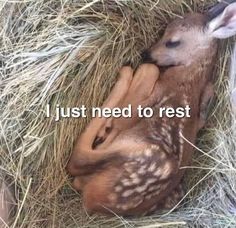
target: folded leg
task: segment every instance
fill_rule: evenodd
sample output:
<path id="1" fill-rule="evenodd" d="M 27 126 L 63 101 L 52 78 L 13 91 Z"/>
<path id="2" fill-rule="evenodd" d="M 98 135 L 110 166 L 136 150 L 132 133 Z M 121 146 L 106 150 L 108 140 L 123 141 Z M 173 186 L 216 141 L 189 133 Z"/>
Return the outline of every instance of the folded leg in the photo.
<path id="1" fill-rule="evenodd" d="M 67 169 L 72 175 L 76 175 L 81 166 L 86 164 L 95 163 L 100 160 L 104 158 L 104 152 L 100 150 L 95 152 L 93 149 L 93 145 L 96 138 L 99 132 L 103 129 L 107 122 L 107 119 L 103 117 L 97 117 L 93 118 L 84 131 L 80 136 L 77 141 L 74 148 L 70 159 L 68 163 Z M 101 108 L 115 108 L 124 98 L 127 93 L 131 83 L 133 76 L 133 71 L 131 67 L 123 67 L 120 72 L 120 76 L 117 82 L 106 100 Z"/>
<path id="2" fill-rule="evenodd" d="M 117 128 L 121 130 L 130 128 L 136 124 L 139 118 L 138 119 L 137 109 L 139 105 L 142 105 L 142 107 L 146 107 L 150 105 L 151 107 L 153 100 L 150 98 L 153 93 L 154 88 L 159 77 L 159 71 L 157 67 L 155 65 L 151 64 L 144 64 L 139 67 L 135 73 L 135 74 L 128 92 L 124 100 L 120 105 L 121 108 L 125 107 L 130 104 L 132 107 L 132 117 L 131 119 L 125 118 L 114 119 L 114 128 Z"/>
<path id="3" fill-rule="evenodd" d="M 150 208 L 151 209 L 144 214 L 146 215 L 150 215 L 156 212 L 156 211 L 163 210 L 171 210 L 175 208 L 180 202 L 183 198 L 185 194 L 182 184 L 180 183 L 169 195 L 157 204 Z"/>
<path id="4" fill-rule="evenodd" d="M 136 71 L 133 81 L 133 70 L 129 67 L 122 67 L 120 74 L 120 78 L 102 107 L 114 108 L 118 107 L 122 108 L 129 104 L 131 104 L 133 108 L 132 118 L 121 118 L 117 119 L 113 118 L 108 119 L 104 118 L 93 118 L 80 137 L 77 142 L 68 165 L 69 172 L 73 175 L 78 175 L 78 170 L 87 165 L 87 167 L 91 168 L 91 164 L 95 165 L 95 164 L 105 160 L 110 156 L 106 149 L 120 132 L 135 125 L 138 121 L 137 110 L 138 105 L 145 107 L 151 104 L 154 100 L 150 98 L 153 93 L 154 88 L 159 75 L 159 70 L 155 65 L 149 64 L 144 64 Z"/>
<path id="5" fill-rule="evenodd" d="M 114 139 L 116 135 L 120 132 L 133 127 L 140 119 L 137 113 L 137 109 L 140 104 L 142 107 L 146 107 L 152 104 L 153 100 L 149 99 L 153 93 L 154 88 L 159 77 L 159 70 L 155 65 L 151 64 L 142 64 L 137 70 L 132 81 L 129 89 L 124 99 L 119 103 L 118 108 L 122 109 L 131 104 L 132 110 L 132 118 L 119 117 L 121 118 L 110 118 L 103 127 L 99 133 L 99 139 L 103 139 L 97 141 L 103 142 L 99 144 L 99 148 L 106 148 Z"/>

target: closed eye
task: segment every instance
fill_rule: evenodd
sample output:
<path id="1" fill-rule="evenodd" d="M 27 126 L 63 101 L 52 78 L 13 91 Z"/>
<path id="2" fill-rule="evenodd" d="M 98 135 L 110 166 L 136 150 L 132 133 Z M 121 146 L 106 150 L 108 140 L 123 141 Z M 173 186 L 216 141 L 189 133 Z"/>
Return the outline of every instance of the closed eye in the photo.
<path id="1" fill-rule="evenodd" d="M 165 45 L 166 45 L 167 48 L 174 48 L 178 47 L 181 43 L 180 41 L 167 41 Z"/>

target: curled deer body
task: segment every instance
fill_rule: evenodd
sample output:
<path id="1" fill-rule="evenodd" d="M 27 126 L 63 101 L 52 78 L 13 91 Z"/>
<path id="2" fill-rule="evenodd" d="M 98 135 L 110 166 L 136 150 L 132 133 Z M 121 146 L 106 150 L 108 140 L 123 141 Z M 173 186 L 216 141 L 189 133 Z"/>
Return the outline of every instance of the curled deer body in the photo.
<path id="1" fill-rule="evenodd" d="M 126 66 L 121 69 L 119 79 L 103 106 L 111 108 L 118 107 L 124 107 L 128 104 L 132 105 L 134 110 L 139 105 L 151 107 L 155 110 L 161 107 L 171 107 L 175 108 L 189 105 L 191 109 L 191 118 L 171 118 L 154 116 L 149 119 L 139 119 L 135 110 L 132 119 L 121 118 L 117 119 L 94 118 L 78 139 L 68 165 L 68 171 L 74 177 L 73 186 L 78 190 L 82 190 L 84 203 L 89 212 L 107 213 L 111 212 L 120 215 L 141 215 L 151 213 L 158 209 L 171 208 L 180 200 L 183 194 L 180 184 L 184 173 L 182 167 L 190 164 L 194 149 L 184 138 L 194 144 L 199 130 L 205 125 L 205 111 L 209 101 L 213 95 L 212 72 L 217 50 L 217 39 L 230 37 L 236 33 L 236 3 L 219 7 L 211 12 L 217 12 L 218 16 L 211 16 L 194 13 L 185 15 L 182 19 L 176 19 L 168 26 L 162 39 L 155 45 L 145 52 L 144 57 L 149 61 L 156 64 L 143 64 L 134 73 L 131 67 Z M 160 72 L 157 66 L 164 67 L 165 70 Z"/>

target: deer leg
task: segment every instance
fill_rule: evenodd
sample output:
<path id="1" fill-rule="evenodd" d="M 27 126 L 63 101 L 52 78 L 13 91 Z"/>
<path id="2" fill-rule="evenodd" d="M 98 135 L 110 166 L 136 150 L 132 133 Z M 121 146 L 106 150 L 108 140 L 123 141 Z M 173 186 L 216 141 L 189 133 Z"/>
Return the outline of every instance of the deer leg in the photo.
<path id="1" fill-rule="evenodd" d="M 156 212 L 156 211 L 163 210 L 170 210 L 177 206 L 177 204 L 183 199 L 185 192 L 184 194 L 184 190 L 182 184 L 180 184 L 172 191 L 171 191 L 169 195 L 160 202 L 151 207 L 149 211 L 148 211 L 143 215 L 150 215 Z"/>
<path id="2" fill-rule="evenodd" d="M 147 106 L 149 102 L 149 98 L 153 92 L 156 82 L 159 76 L 159 70 L 155 65 L 151 64 L 144 64 L 139 67 L 135 73 L 134 77 L 127 93 L 125 97 L 118 106 L 121 110 L 131 104 L 132 110 L 132 118 L 119 117 L 121 118 L 110 118 L 106 125 L 104 125 L 103 131 L 103 135 L 105 135 L 103 142 L 98 146 L 99 149 L 107 147 L 112 142 L 119 132 L 132 128 L 139 120 L 137 112 L 138 105 Z"/>
<path id="3" fill-rule="evenodd" d="M 95 149 L 92 147 L 97 136 L 99 131 L 108 123 L 107 119 L 103 118 L 94 118 L 90 123 L 82 134 L 77 142 L 68 165 L 68 169 L 71 174 L 77 176 L 81 167 L 87 167 L 91 169 L 95 164 L 102 161 L 105 157 L 109 156 L 110 152 L 106 150 L 106 148 L 119 132 L 124 129 L 130 127 L 131 123 L 134 125 L 133 118 L 129 119 L 122 118 L 113 120 L 118 120 L 120 121 L 112 123 L 111 132 L 109 135 L 108 139 L 103 142 Z M 158 68 L 154 65 L 149 65 L 145 64 L 145 66 L 141 66 L 137 71 L 135 76 L 140 75 L 142 79 L 140 84 L 137 76 L 134 82 L 132 80 L 132 84 L 127 86 L 127 75 L 125 78 L 125 86 L 123 85 L 122 80 L 122 73 L 121 78 L 116 84 L 112 92 L 103 106 L 104 107 L 114 108 L 118 103 L 124 105 L 125 102 L 129 102 L 136 108 L 139 104 L 143 104 L 148 105 L 149 101 L 149 97 L 152 93 L 159 75 Z M 133 73 L 131 69 L 130 74 L 130 78 L 129 82 L 131 82 Z M 150 78 L 149 83 L 146 83 L 148 77 Z M 123 104 L 122 102 L 125 96 L 125 101 Z M 136 116 L 136 113 L 132 115 Z M 141 89 L 144 87 L 144 90 Z"/>
<path id="4" fill-rule="evenodd" d="M 121 68 L 120 73 L 120 79 L 121 81 L 123 76 L 123 85 L 120 86 L 121 82 L 118 81 L 107 99 L 104 103 L 101 108 L 119 108 L 122 102 L 127 94 L 133 79 L 133 71 L 131 67 L 125 66 Z M 98 130 L 97 134 L 93 143 L 93 148 L 96 149 L 98 145 L 102 144 L 107 138 L 107 137 L 112 138 L 116 136 L 118 132 L 112 131 L 112 126 L 113 118 L 111 117 L 105 119 L 103 124 L 99 130 Z M 110 101 L 113 100 L 113 105 L 109 107 L 108 107 L 107 103 Z M 125 80 L 129 81 L 128 85 L 125 85 Z"/>
<path id="5" fill-rule="evenodd" d="M 127 94 L 124 100 L 121 105 L 124 106 L 131 103 L 132 104 L 136 104 L 142 102 L 147 99 L 149 98 L 153 91 L 156 82 L 159 77 L 159 71 L 157 67 L 155 65 L 151 64 L 142 64 L 136 71 L 133 79 Z"/>
<path id="6" fill-rule="evenodd" d="M 150 99 L 151 96 L 155 87 L 157 81 L 159 77 L 159 71 L 157 67 L 155 65 L 151 64 L 144 64 L 139 67 L 135 73 L 134 78 L 132 81 L 131 85 L 125 98 L 120 105 L 121 108 L 126 107 L 130 104 L 132 107 L 132 118 L 126 118 L 122 117 L 118 119 L 114 119 L 113 123 L 113 127 L 118 129 L 120 130 L 124 130 L 129 129 L 135 125 L 139 120 L 137 112 L 138 105 L 142 105 L 142 107 L 147 107 L 148 105 L 152 105 L 152 99 Z"/>
<path id="7" fill-rule="evenodd" d="M 169 196 L 165 198 L 163 206 L 163 209 L 172 209 L 179 203 L 182 198 L 183 200 L 184 194 L 185 196 L 184 190 L 182 184 L 180 184 L 168 195 Z"/>
<path id="8" fill-rule="evenodd" d="M 104 158 L 104 151 L 99 150 L 93 151 L 93 145 L 95 140 L 98 134 L 107 122 L 107 119 L 103 117 L 100 118 L 96 117 L 91 120 L 91 121 L 84 131 L 78 139 L 76 143 L 70 159 L 67 166 L 68 171 L 73 175 L 77 174 L 80 166 L 84 166 L 85 164 L 94 163 Z M 127 93 L 131 83 L 133 76 L 133 71 L 131 67 L 123 67 L 120 71 L 120 75 L 119 79 L 112 90 L 110 94 L 104 103 L 102 109 L 106 107 L 111 109 L 117 106 L 124 98 Z"/>
<path id="9" fill-rule="evenodd" d="M 199 130 L 204 127 L 206 121 L 208 110 L 209 104 L 214 95 L 214 89 L 213 84 L 209 83 L 206 87 L 201 97 L 200 105 L 199 120 Z"/>
<path id="10" fill-rule="evenodd" d="M 106 108 L 114 109 L 112 108 L 114 108 L 123 100 L 127 93 L 133 78 L 133 70 L 129 67 L 123 67 L 120 71 L 120 77 L 116 84 L 115 85 L 107 99 L 105 101 L 101 108 L 101 109 Z M 89 147 L 90 150 L 95 139 L 99 134 L 99 132 L 103 132 L 104 126 L 106 126 L 110 127 L 110 120 L 104 117 L 98 118 L 100 117 L 96 117 L 92 119 L 90 123 L 86 128 L 84 132 L 81 136 L 79 142 L 80 140 L 80 144 L 84 147 Z"/>

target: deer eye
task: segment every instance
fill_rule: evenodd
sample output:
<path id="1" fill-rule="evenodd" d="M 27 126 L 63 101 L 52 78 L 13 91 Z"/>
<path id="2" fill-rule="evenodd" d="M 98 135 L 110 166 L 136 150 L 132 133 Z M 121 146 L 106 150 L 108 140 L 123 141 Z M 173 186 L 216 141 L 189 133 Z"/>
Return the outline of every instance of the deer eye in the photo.
<path id="1" fill-rule="evenodd" d="M 181 44 L 181 42 L 179 41 L 173 41 L 169 40 L 171 41 L 167 41 L 165 45 L 166 45 L 167 48 L 175 48 Z"/>

